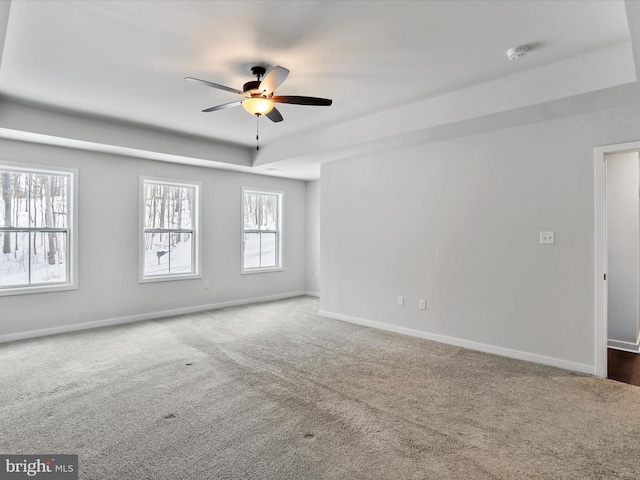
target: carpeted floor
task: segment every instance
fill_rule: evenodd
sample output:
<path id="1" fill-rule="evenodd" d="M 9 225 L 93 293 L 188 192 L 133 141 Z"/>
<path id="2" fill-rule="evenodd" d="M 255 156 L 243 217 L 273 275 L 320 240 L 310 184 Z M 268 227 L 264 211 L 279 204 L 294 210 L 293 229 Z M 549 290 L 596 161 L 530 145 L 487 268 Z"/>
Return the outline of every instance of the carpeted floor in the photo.
<path id="1" fill-rule="evenodd" d="M 29 340 L 0 345 L 0 453 L 43 454 L 79 454 L 80 479 L 190 480 L 213 479 L 297 480 L 312 479 L 640 479 L 640 388 L 332 320 L 317 316 L 317 298 L 299 298 Z"/>

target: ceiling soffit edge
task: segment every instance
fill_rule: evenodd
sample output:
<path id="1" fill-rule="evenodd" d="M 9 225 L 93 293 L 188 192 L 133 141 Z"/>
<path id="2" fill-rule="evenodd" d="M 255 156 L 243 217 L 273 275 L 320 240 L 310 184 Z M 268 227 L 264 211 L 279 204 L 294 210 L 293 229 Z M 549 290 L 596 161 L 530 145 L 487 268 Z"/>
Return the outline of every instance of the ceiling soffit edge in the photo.
<path id="1" fill-rule="evenodd" d="M 335 152 L 349 149 L 355 145 L 374 143 L 411 133 L 477 119 L 481 121 L 492 115 L 524 109 L 533 112 L 537 109 L 525 109 L 539 104 L 544 105 L 567 98 L 577 98 L 581 95 L 635 82 L 636 78 L 632 52 L 629 43 L 624 43 L 605 48 L 576 57 L 570 61 L 560 62 L 424 100 L 327 127 L 310 131 L 263 146 L 259 152 L 253 152 L 253 166 L 264 165 L 295 158 L 299 159 L 309 156 L 317 158 L 325 151 L 329 157 L 335 157 Z M 537 116 L 530 121 L 540 121 Z"/>

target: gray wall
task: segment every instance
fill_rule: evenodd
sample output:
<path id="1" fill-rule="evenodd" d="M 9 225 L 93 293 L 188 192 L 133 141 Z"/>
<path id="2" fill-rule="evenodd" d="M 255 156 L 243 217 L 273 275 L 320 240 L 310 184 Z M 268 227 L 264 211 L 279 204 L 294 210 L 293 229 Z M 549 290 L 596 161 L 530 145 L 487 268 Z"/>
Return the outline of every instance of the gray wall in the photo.
<path id="1" fill-rule="evenodd" d="M 192 310 L 221 304 L 298 294 L 306 292 L 306 182 L 191 166 L 187 166 L 77 150 L 3 140 L 0 144 L 0 160 L 22 163 L 75 168 L 79 170 L 79 190 L 76 197 L 79 203 L 79 290 L 0 297 L 0 340 L 19 338 L 22 332 L 39 331 L 43 333 L 74 328 L 87 322 L 120 322 L 152 317 L 182 310 Z M 202 279 L 139 284 L 138 279 L 139 175 L 202 182 Z M 241 190 L 243 186 L 284 191 L 284 271 L 246 275 L 240 275 L 241 239 Z M 210 289 L 204 289 L 204 280 L 210 280 Z M 221 155 L 229 149 L 224 146 Z"/>
<path id="2" fill-rule="evenodd" d="M 321 311 L 333 317 L 382 327 L 488 351 L 587 372 L 595 371 L 594 321 L 594 146 L 637 140 L 640 135 L 640 107 L 636 105 L 383 152 L 323 165 L 321 185 Z M 556 231 L 556 245 L 539 245 L 539 231 Z M 405 295 L 405 307 L 396 306 L 397 295 Z M 418 310 L 419 298 L 427 299 L 427 310 Z"/>
<path id="3" fill-rule="evenodd" d="M 639 160 L 637 152 L 607 155 L 607 186 L 607 266 L 608 288 L 608 336 L 611 346 L 619 346 L 624 343 L 636 346 L 639 330 L 639 314 L 638 310 L 639 296 L 638 274 L 640 239 L 638 230 L 640 221 L 640 193 Z"/>
<path id="4" fill-rule="evenodd" d="M 320 292 L 320 283 L 319 279 L 320 269 L 320 181 L 309 181 L 307 184 L 307 216 L 306 220 L 307 230 L 307 249 L 306 253 L 307 259 L 306 267 L 307 273 L 306 281 L 307 287 L 308 294 L 319 296 Z"/>

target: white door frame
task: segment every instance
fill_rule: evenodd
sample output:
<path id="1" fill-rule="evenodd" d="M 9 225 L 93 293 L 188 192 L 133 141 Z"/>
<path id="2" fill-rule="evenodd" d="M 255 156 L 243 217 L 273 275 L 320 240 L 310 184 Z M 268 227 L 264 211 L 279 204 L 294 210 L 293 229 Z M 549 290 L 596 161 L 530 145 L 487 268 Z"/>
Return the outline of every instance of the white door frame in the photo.
<path id="1" fill-rule="evenodd" d="M 596 147 L 594 151 L 595 185 L 595 303 L 595 375 L 606 379 L 607 373 L 607 293 L 607 283 L 604 278 L 607 267 L 606 209 L 606 155 L 614 153 L 618 153 L 640 151 L 640 141 L 630 142 Z"/>

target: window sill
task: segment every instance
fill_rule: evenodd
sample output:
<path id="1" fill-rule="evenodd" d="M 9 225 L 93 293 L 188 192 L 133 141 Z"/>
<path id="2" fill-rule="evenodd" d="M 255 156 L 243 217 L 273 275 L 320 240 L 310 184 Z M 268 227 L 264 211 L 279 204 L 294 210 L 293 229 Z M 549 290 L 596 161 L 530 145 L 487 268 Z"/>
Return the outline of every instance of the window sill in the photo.
<path id="1" fill-rule="evenodd" d="M 41 285 L 35 286 L 13 287 L 0 288 L 0 296 L 6 296 L 30 294 L 47 293 L 72 290 L 77 290 L 79 286 L 71 284 L 57 284 L 55 285 Z"/>
<path id="2" fill-rule="evenodd" d="M 242 275 L 258 273 L 280 272 L 285 270 L 284 269 L 283 267 L 268 267 L 264 268 L 246 269 L 245 269 L 241 271 Z"/>
<path id="3" fill-rule="evenodd" d="M 203 276 L 200 274 L 186 274 L 182 275 L 167 275 L 147 277 L 143 277 L 139 278 L 139 283 L 151 283 L 172 281 L 187 280 L 198 279 Z"/>

